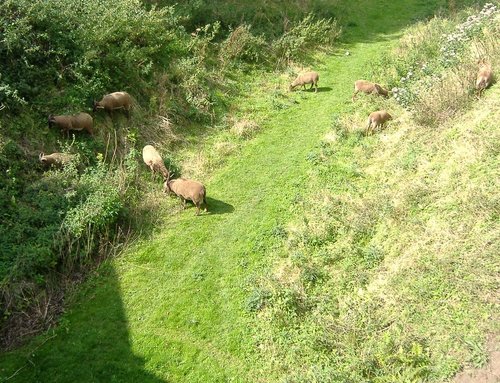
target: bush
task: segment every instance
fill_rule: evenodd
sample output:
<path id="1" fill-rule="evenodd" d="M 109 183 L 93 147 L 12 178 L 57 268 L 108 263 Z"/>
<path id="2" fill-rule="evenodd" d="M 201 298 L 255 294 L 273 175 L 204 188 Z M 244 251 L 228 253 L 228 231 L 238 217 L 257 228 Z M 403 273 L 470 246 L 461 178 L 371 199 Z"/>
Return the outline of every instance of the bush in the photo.
<path id="1" fill-rule="evenodd" d="M 110 90 L 125 89 L 143 81 L 144 77 L 151 75 L 153 68 L 168 61 L 171 43 L 174 39 L 177 21 L 171 8 L 145 10 L 140 0 L 112 0 L 105 2 L 90 0 L 79 1 L 51 0 L 40 2 L 25 0 L 6 0 L 0 10 L 0 32 L 5 38 L 0 41 L 0 64 L 2 68 L 2 83 L 0 101 L 13 107 L 19 104 L 21 99 L 30 104 L 65 108 L 68 104 L 77 105 Z M 63 90 L 64 98 L 54 100 L 51 94 L 56 89 Z"/>
<path id="2" fill-rule="evenodd" d="M 328 19 L 324 19 L 316 20 L 311 13 L 283 34 L 274 44 L 274 53 L 280 62 L 289 62 L 293 60 L 303 59 L 315 49 L 322 46 L 328 46 L 340 36 L 341 30 L 336 20 Z"/>
<path id="3" fill-rule="evenodd" d="M 222 42 L 219 55 L 223 67 L 229 66 L 239 60 L 247 62 L 259 63 L 260 62 L 265 61 L 269 53 L 269 48 L 265 40 L 262 36 L 255 36 L 250 31 L 251 26 L 244 24 L 239 26 L 235 29 L 231 30 L 227 38 Z"/>
<path id="4" fill-rule="evenodd" d="M 96 166 L 89 168 L 80 174 L 81 165 L 78 158 L 60 170 L 49 170 L 42 175 L 32 172 L 32 182 L 17 179 L 16 162 L 7 163 L 7 171 L 12 177 L 0 178 L 0 206 L 2 210 L 2 221 L 0 225 L 0 293 L 3 314 L 2 321 L 8 321 L 11 315 L 33 302 L 27 302 L 24 296 L 29 295 L 34 299 L 43 291 L 50 287 L 48 283 L 56 270 L 63 275 L 67 275 L 85 266 L 91 265 L 97 254 L 104 255 L 99 251 L 101 246 L 115 237 L 117 225 L 120 219 L 126 219 L 124 203 L 127 197 L 127 191 L 135 176 L 136 160 L 130 161 L 130 157 L 135 156 L 135 152 L 131 151 L 124 162 L 124 166 L 114 167 L 107 164 L 100 157 Z M 18 148 L 7 145 L 1 154 L 0 159 L 5 160 L 5 155 L 11 155 Z M 25 190 L 15 190 L 22 184 Z"/>

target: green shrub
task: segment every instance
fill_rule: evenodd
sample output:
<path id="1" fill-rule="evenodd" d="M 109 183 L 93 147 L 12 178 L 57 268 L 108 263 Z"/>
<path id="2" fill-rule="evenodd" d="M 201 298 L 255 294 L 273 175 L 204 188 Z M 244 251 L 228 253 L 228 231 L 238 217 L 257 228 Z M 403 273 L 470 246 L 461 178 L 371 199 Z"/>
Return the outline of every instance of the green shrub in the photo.
<path id="1" fill-rule="evenodd" d="M 0 65 L 2 69 L 2 83 L 0 101 L 14 107 L 22 99 L 31 104 L 63 109 L 69 104 L 78 106 L 107 91 L 130 88 L 152 74 L 152 68 L 168 61 L 170 50 L 169 43 L 173 41 L 176 31 L 176 19 L 171 8 L 145 10 L 140 0 L 113 0 L 105 2 L 90 0 L 79 1 L 51 0 L 40 2 L 25 0 L 6 0 L 0 9 L 0 33 L 5 37 L 0 42 Z M 51 94 L 55 89 L 63 90 L 63 96 L 55 99 Z"/>
<path id="2" fill-rule="evenodd" d="M 135 159 L 130 161 L 130 155 L 125 158 L 124 166 L 113 168 L 99 159 L 96 166 L 88 168 L 80 174 L 81 164 L 78 157 L 60 170 L 54 168 L 43 173 L 30 172 L 31 180 L 17 180 L 17 169 L 5 162 L 5 157 L 16 152 L 17 146 L 5 145 L 0 156 L 0 162 L 7 167 L 7 173 L 12 177 L 0 177 L 0 205 L 2 209 L 2 221 L 0 225 L 0 293 L 4 315 L 3 319 L 8 319 L 7 313 L 14 312 L 26 303 L 22 298 L 24 289 L 45 289 L 47 279 L 55 269 L 65 274 L 83 265 L 87 265 L 99 251 L 98 250 L 103 241 L 112 241 L 116 225 L 119 219 L 124 213 L 124 202 L 128 188 L 133 181 L 137 163 Z M 23 186 L 25 190 L 18 190 L 19 185 Z M 19 163 L 12 161 L 14 165 Z"/>
<path id="3" fill-rule="evenodd" d="M 227 38 L 221 43 L 219 56 L 223 67 L 225 67 L 233 64 L 239 60 L 247 62 L 259 63 L 266 60 L 269 54 L 269 48 L 265 40 L 262 36 L 256 36 L 250 32 L 251 26 L 244 23 L 233 30 L 231 30 Z"/>
<path id="4" fill-rule="evenodd" d="M 273 44 L 274 53 L 280 62 L 288 62 L 294 60 L 303 59 L 315 49 L 322 46 L 328 46 L 340 36 L 341 30 L 336 20 L 328 19 L 315 19 L 314 14 L 309 14 L 303 19 L 288 30 Z"/>

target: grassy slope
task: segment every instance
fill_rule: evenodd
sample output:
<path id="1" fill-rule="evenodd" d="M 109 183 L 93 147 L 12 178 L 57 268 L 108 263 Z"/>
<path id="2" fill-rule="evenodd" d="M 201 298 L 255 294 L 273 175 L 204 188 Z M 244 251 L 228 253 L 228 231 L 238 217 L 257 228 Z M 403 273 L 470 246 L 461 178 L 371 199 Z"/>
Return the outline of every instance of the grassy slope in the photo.
<path id="1" fill-rule="evenodd" d="M 276 230 L 296 216 L 293 206 L 294 197 L 302 194 L 310 165 L 306 158 L 331 125 L 331 115 L 350 110 L 350 97 L 353 80 L 363 76 L 368 64 L 377 58 L 380 50 L 391 44 L 401 25 L 429 11 L 431 4 L 412 1 L 382 1 L 375 5 L 367 1 L 359 3 L 359 9 L 353 12 L 353 20 L 358 26 L 349 33 L 351 55 L 347 57 L 341 55 L 325 58 L 318 68 L 321 74 L 321 85 L 331 87 L 333 91 L 294 96 L 300 105 L 283 111 L 263 110 L 259 113 L 272 113 L 266 121 L 263 132 L 245 146 L 238 157 L 230 159 L 225 167 L 212 176 L 208 186 L 209 203 L 212 214 L 194 219 L 193 209 L 165 218 L 165 225 L 149 240 L 136 244 L 121 257 L 102 266 L 98 275 L 92 278 L 74 298 L 58 329 L 38 338 L 25 348 L 3 355 L 0 365 L 0 377 L 7 377 L 22 368 L 10 381 L 43 382 L 137 382 L 180 382 L 267 381 L 258 373 L 264 363 L 254 353 L 253 332 L 255 318 L 245 311 L 245 302 L 255 281 L 268 265 L 266 255 L 281 243 Z"/>

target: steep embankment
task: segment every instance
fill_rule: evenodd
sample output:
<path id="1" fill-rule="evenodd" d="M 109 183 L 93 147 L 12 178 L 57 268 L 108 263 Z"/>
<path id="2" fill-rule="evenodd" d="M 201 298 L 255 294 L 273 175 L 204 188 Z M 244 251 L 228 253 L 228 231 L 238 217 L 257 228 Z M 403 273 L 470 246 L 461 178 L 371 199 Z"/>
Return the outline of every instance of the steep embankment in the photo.
<path id="1" fill-rule="evenodd" d="M 332 116 L 352 110 L 351 96 L 353 80 L 364 77 L 370 65 L 394 40 L 399 29 L 428 9 L 410 2 L 365 2 L 361 3 L 352 24 L 358 26 L 348 33 L 350 55 L 338 54 L 326 58 L 315 68 L 321 73 L 320 92 L 293 95 L 298 105 L 274 113 L 267 119 L 262 132 L 245 146 L 237 157 L 229 159 L 225 167 L 212 176 L 207 186 L 210 214 L 194 218 L 194 208 L 165 218 L 164 225 L 149 239 L 133 245 L 118 258 L 106 263 L 73 299 L 58 328 L 40 337 L 23 349 L 3 355 L 0 365 L 0 376 L 10 381 L 43 382 L 161 382 L 244 382 L 269 381 L 261 372 L 266 368 L 269 372 L 269 360 L 259 360 L 262 355 L 273 356 L 273 350 L 256 350 L 255 323 L 260 318 L 248 312 L 250 292 L 260 276 L 269 266 L 268 254 L 279 250 L 283 236 L 283 226 L 298 215 L 294 201 L 304 196 L 311 166 L 309 155 L 332 125 Z"/>

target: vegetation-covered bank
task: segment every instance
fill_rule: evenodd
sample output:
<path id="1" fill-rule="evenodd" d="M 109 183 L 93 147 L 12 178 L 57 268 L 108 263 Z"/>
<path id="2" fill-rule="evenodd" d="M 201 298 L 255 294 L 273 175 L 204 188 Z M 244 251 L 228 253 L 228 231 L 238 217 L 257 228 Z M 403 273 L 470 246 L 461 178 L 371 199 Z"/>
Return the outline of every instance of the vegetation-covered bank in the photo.
<path id="1" fill-rule="evenodd" d="M 106 261 L 72 297 L 58 325 L 18 350 L 2 354 L 0 374 L 9 381 L 89 382 L 93 381 L 194 382 L 337 382 L 446 381 L 465 365 L 484 365 L 487 355 L 484 347 L 488 333 L 498 333 L 495 323 L 498 264 L 498 202 L 495 194 L 499 154 L 492 138 L 497 137 L 498 92 L 495 84 L 478 102 L 469 91 L 472 84 L 463 81 L 454 94 L 464 98 L 452 117 L 435 102 L 428 121 L 418 119 L 419 104 L 446 82 L 435 81 L 427 86 L 425 70 L 406 80 L 409 68 L 427 63 L 443 81 L 454 72 L 467 73 L 475 38 L 497 34 L 494 23 L 483 23 L 462 45 L 461 59 L 451 65 L 438 62 L 440 39 L 477 10 L 432 20 L 407 31 L 406 38 L 414 41 L 418 32 L 430 28 L 408 54 L 404 38 L 395 52 L 389 54 L 405 26 L 420 16 L 427 16 L 444 2 L 360 2 L 351 6 L 345 31 L 350 42 L 332 55 L 316 55 L 314 68 L 320 72 L 320 91 L 287 93 L 288 76 L 260 71 L 240 74 L 245 91 L 233 96 L 231 114 L 240 123 L 245 117 L 258 124 L 233 124 L 228 120 L 212 131 L 201 155 L 191 156 L 184 141 L 178 158 L 199 159 L 200 165 L 182 162 L 182 173 L 203 174 L 199 169 L 219 168 L 206 178 L 210 213 L 194 219 L 192 209 L 177 212 L 178 200 L 161 200 L 160 222 L 150 235 L 135 242 L 120 257 Z M 365 77 L 417 95 L 411 99 L 359 97 L 355 104 L 351 102 L 353 80 Z M 396 117 L 386 129 L 366 138 L 363 129 L 368 111 L 385 107 Z M 493 63 L 499 49 L 493 42 L 482 51 Z M 215 153 L 227 153 L 223 163 L 214 161 Z M 426 37 L 434 28 L 443 28 L 431 39 Z"/>
<path id="2" fill-rule="evenodd" d="M 30 334 L 53 321 L 52 310 L 60 311 L 61 287 L 72 285 L 96 260 L 117 252 L 131 236 L 150 231 L 161 214 L 150 214 L 162 204 L 156 192 L 159 187 L 147 175 L 139 157 L 144 144 L 153 144 L 163 153 L 166 166 L 180 175 L 181 148 L 190 150 L 215 132 L 229 129 L 237 120 L 237 108 L 230 99 L 246 92 L 244 83 L 251 75 L 284 67 L 290 60 L 299 59 L 318 45 L 331 46 L 340 31 L 335 21 L 317 18 L 304 11 L 291 22 L 285 33 L 253 35 L 247 23 L 224 29 L 220 22 L 206 23 L 189 30 L 181 24 L 187 19 L 175 6 L 149 7 L 138 0 L 88 1 L 66 1 L 54 0 L 39 2 L 7 0 L 0 7 L 0 106 L 2 119 L 0 123 L 0 201 L 2 213 L 0 228 L 0 281 L 2 342 L 4 346 L 18 342 L 24 333 Z M 48 116 L 91 111 L 93 101 L 112 91 L 127 91 L 135 98 L 131 118 L 127 120 L 118 110 L 111 117 L 100 111 L 93 113 L 95 135 L 72 131 L 67 139 L 57 128 L 47 126 Z M 38 159 L 40 153 L 62 152 L 73 154 L 71 164 L 61 169 L 44 167 Z M 213 169 L 225 152 L 209 164 Z"/>

